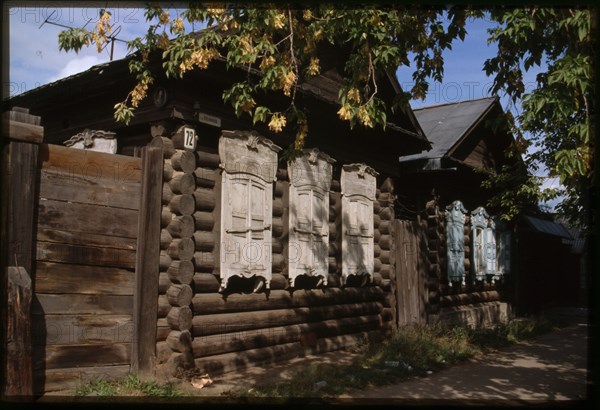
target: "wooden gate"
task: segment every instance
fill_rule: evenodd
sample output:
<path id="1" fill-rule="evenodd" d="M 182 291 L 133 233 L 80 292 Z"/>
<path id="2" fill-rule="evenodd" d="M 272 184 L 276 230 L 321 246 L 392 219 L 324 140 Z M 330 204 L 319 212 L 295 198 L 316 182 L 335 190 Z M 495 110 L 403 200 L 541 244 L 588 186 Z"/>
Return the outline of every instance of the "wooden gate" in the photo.
<path id="1" fill-rule="evenodd" d="M 396 297 L 398 326 L 413 324 L 426 324 L 427 319 L 426 314 L 427 286 L 426 276 L 420 250 L 420 226 L 417 221 L 407 221 L 395 220 L 395 232 L 396 280 Z"/>
<path id="2" fill-rule="evenodd" d="M 33 205 L 23 217 L 30 220 L 30 228 L 13 220 L 19 217 L 18 201 L 12 198 L 8 207 L 8 243 L 4 264 L 25 267 L 30 272 L 33 296 L 26 315 L 20 315 L 23 322 L 30 320 L 30 344 L 33 393 L 73 387 L 84 380 L 100 376 L 116 377 L 148 365 L 150 359 L 144 346 L 154 346 L 152 335 L 155 331 L 158 284 L 158 269 L 162 172 L 162 151 L 155 148 L 144 149 L 143 159 L 43 144 L 37 145 L 11 141 L 7 155 L 12 167 L 17 168 L 25 162 L 30 170 L 22 169 L 18 176 L 9 172 L 8 184 L 11 189 L 25 183 L 31 192 L 22 199 L 27 202 L 29 196 Z M 19 239 L 19 232 L 33 232 L 32 239 Z M 10 387 L 12 380 L 6 380 L 6 385 Z M 11 317 L 11 305 L 6 314 Z M 23 162 L 21 156 L 30 160 Z"/>

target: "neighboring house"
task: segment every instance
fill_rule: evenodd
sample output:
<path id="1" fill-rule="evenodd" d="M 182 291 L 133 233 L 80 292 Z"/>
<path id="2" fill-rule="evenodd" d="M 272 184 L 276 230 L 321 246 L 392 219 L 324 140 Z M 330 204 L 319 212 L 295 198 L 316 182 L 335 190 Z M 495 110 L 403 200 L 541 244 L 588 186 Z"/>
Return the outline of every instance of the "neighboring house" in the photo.
<path id="1" fill-rule="evenodd" d="M 459 198 L 467 209 L 472 210 L 479 206 L 484 206 L 491 193 L 481 188 L 481 183 L 489 173 L 497 173 L 507 161 L 504 154 L 514 141 L 498 97 L 489 97 L 478 99 L 421 108 L 413 111 L 432 146 L 431 150 L 425 150 L 420 153 L 401 157 L 399 161 L 403 177 L 399 180 L 398 189 L 403 194 L 398 199 L 399 211 L 408 217 L 412 214 L 423 210 L 433 194 L 438 197 L 442 207 L 447 205 Z"/>

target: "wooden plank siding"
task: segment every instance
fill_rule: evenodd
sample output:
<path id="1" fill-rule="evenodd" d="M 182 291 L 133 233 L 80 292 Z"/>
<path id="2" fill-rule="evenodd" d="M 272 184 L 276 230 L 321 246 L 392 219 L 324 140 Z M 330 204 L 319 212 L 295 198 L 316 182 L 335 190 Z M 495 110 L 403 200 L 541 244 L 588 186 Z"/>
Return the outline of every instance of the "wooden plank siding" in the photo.
<path id="1" fill-rule="evenodd" d="M 34 278 L 34 300 L 32 306 L 32 331 L 34 390 L 39 394 L 99 375 L 115 376 L 129 370 L 134 331 L 133 319 L 136 257 L 138 246 L 138 217 L 141 200 L 142 159 L 50 145 L 40 145 L 39 192 L 36 202 L 35 231 L 36 268 Z"/>

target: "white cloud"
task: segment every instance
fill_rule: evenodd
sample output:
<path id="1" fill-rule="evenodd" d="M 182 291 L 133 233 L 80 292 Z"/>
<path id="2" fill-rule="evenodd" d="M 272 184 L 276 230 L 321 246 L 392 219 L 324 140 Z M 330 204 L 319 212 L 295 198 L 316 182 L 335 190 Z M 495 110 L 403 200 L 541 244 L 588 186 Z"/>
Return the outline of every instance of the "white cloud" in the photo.
<path id="1" fill-rule="evenodd" d="M 82 72 L 86 70 L 95 65 L 105 62 L 105 59 L 102 59 L 95 55 L 89 55 L 70 60 L 60 71 L 58 74 L 50 79 L 50 82 L 52 82 L 65 77 Z"/>

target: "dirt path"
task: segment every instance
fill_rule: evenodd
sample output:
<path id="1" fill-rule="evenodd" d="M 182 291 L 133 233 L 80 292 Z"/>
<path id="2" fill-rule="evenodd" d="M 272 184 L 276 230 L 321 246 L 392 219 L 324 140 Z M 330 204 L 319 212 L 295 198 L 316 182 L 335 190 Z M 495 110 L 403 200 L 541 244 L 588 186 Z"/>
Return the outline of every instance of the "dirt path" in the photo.
<path id="1" fill-rule="evenodd" d="M 584 324 L 577 324 L 512 347 L 505 350 L 479 358 L 467 363 L 455 366 L 423 378 L 415 379 L 392 385 L 351 392 L 340 397 L 343 400 L 352 400 L 355 404 L 381 402 L 408 402 L 424 404 L 428 401 L 439 403 L 444 402 L 456 404 L 462 401 L 471 402 L 503 402 L 508 405 L 512 401 L 521 404 L 531 402 L 538 403 L 571 400 L 585 400 L 588 386 L 587 373 L 588 325 Z"/>

